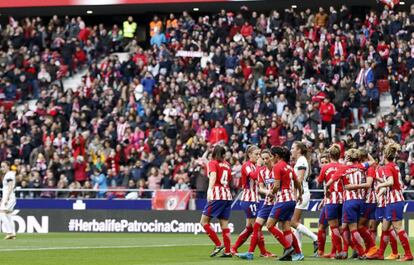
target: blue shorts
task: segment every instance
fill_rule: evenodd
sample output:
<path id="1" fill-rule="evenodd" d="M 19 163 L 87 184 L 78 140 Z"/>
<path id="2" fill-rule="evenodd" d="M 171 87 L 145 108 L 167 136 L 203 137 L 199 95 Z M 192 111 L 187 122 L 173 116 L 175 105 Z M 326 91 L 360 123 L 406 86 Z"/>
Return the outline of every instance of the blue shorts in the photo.
<path id="1" fill-rule="evenodd" d="M 322 225 L 327 226 L 328 224 L 328 220 L 326 218 L 325 210 L 326 206 L 325 206 L 321 209 L 319 219 L 319 225 Z"/>
<path id="2" fill-rule="evenodd" d="M 403 215 L 404 203 L 403 201 L 399 202 L 393 203 L 387 205 L 386 208 L 385 212 L 386 220 L 389 221 L 400 221 L 403 219 Z"/>
<path id="3" fill-rule="evenodd" d="M 375 213 L 377 205 L 376 203 L 364 203 L 363 209 L 362 209 L 361 213 L 361 217 L 365 218 L 369 220 L 375 220 Z"/>
<path id="4" fill-rule="evenodd" d="M 202 213 L 202 214 L 210 217 L 211 218 L 225 219 L 228 220 L 230 216 L 231 211 L 231 207 L 232 201 L 226 200 L 212 200 L 206 204 Z"/>
<path id="5" fill-rule="evenodd" d="M 386 207 L 377 207 L 375 211 L 375 220 L 381 222 L 382 222 L 385 217 L 385 211 Z"/>
<path id="6" fill-rule="evenodd" d="M 342 204 L 326 204 L 324 210 L 325 208 L 325 217 L 327 221 L 338 219 L 340 219 L 340 218 L 342 214 Z"/>
<path id="7" fill-rule="evenodd" d="M 364 201 L 362 200 L 349 200 L 344 202 L 343 206 L 342 215 L 342 222 L 347 224 L 358 223 L 359 217 L 360 219 L 361 210 L 363 209 Z"/>
<path id="8" fill-rule="evenodd" d="M 289 202 L 284 202 L 276 203 L 273 207 L 269 217 L 274 219 L 277 221 L 290 221 L 293 215 L 296 206 L 296 202 L 294 201 L 287 201 Z"/>
<path id="9" fill-rule="evenodd" d="M 256 218 L 257 216 L 258 209 L 259 203 L 251 202 L 247 202 L 241 201 L 240 204 L 240 206 L 243 210 L 245 212 L 246 218 L 250 219 L 252 218 Z"/>
<path id="10" fill-rule="evenodd" d="M 263 205 L 259 211 L 257 215 L 258 218 L 263 218 L 261 219 L 267 220 L 272 210 L 273 206 L 274 205 Z"/>

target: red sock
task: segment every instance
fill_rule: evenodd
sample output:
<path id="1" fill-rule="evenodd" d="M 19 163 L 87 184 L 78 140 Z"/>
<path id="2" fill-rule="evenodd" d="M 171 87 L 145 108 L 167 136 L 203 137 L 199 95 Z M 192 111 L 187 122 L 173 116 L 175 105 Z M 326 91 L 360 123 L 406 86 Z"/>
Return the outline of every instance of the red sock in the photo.
<path id="1" fill-rule="evenodd" d="M 268 230 L 281 244 L 284 248 L 289 248 L 291 246 L 291 242 L 289 242 L 283 233 L 278 229 L 274 226 L 268 228 Z"/>
<path id="2" fill-rule="evenodd" d="M 296 237 L 292 232 L 293 231 L 284 231 L 284 234 L 287 242 L 291 243 L 291 244 L 294 248 L 294 250 L 296 254 L 300 254 L 301 253 L 301 249 L 300 249 L 298 241 Z"/>
<path id="3" fill-rule="evenodd" d="M 267 252 L 266 247 L 265 249 L 265 244 L 263 232 L 261 231 L 259 231 L 259 235 L 258 242 L 257 244 L 260 250 L 261 254 L 266 254 Z"/>
<path id="4" fill-rule="evenodd" d="M 205 231 L 216 246 L 221 246 L 221 242 L 218 237 L 216 233 L 212 228 L 210 224 L 205 224 L 203 227 Z"/>
<path id="5" fill-rule="evenodd" d="M 337 250 L 335 246 L 333 244 L 331 250 L 330 254 L 336 254 Z M 341 250 L 337 251 L 340 252 L 341 252 Z"/>
<path id="6" fill-rule="evenodd" d="M 373 229 L 370 229 L 370 233 L 372 238 L 374 242 L 376 242 L 377 234 L 377 230 Z"/>
<path id="7" fill-rule="evenodd" d="M 399 238 L 405 252 L 405 256 L 407 257 L 411 257 L 412 255 L 412 254 L 408 238 L 407 234 L 405 230 L 401 230 L 398 234 Z"/>
<path id="8" fill-rule="evenodd" d="M 360 234 L 359 234 L 358 230 L 354 230 L 352 231 L 351 232 L 351 241 L 352 241 L 355 248 L 359 256 L 363 256 L 364 254 L 364 250 L 362 245 L 362 241 L 363 241 Z"/>
<path id="9" fill-rule="evenodd" d="M 342 249 L 342 245 L 340 233 L 338 226 L 331 226 L 331 233 L 333 248 L 334 248 L 339 251 Z"/>
<path id="10" fill-rule="evenodd" d="M 322 252 L 324 252 L 326 239 L 326 233 L 325 229 L 321 229 L 323 230 L 318 230 L 318 250 Z"/>
<path id="11" fill-rule="evenodd" d="M 367 249 L 369 249 L 375 246 L 375 244 L 369 231 L 367 227 L 362 227 L 358 229 L 358 231 L 364 242 Z"/>
<path id="12" fill-rule="evenodd" d="M 398 253 L 397 236 L 396 231 L 395 233 L 394 229 L 390 229 L 389 232 L 389 239 L 392 251 L 393 254 L 397 255 Z"/>
<path id="13" fill-rule="evenodd" d="M 350 234 L 348 229 L 347 228 L 342 231 L 342 236 L 343 242 L 344 242 L 342 251 L 347 253 L 349 248 L 350 242 Z"/>
<path id="14" fill-rule="evenodd" d="M 382 231 L 382 232 L 380 240 L 380 246 L 377 252 L 379 255 L 383 255 L 388 244 L 390 237 L 390 232 L 388 231 Z"/>
<path id="15" fill-rule="evenodd" d="M 230 230 L 229 228 L 225 228 L 222 233 L 225 250 L 224 253 L 230 253 L 231 251 L 231 243 L 230 234 Z"/>
<path id="16" fill-rule="evenodd" d="M 235 243 L 233 247 L 233 248 L 236 252 L 237 250 L 248 238 L 252 233 L 253 231 L 253 227 L 249 226 L 250 227 L 246 227 L 239 236 Z"/>
<path id="17" fill-rule="evenodd" d="M 254 252 L 259 239 L 259 232 L 261 231 L 262 227 L 259 223 L 255 223 L 253 228 L 253 232 L 252 235 L 248 252 L 252 253 Z"/>

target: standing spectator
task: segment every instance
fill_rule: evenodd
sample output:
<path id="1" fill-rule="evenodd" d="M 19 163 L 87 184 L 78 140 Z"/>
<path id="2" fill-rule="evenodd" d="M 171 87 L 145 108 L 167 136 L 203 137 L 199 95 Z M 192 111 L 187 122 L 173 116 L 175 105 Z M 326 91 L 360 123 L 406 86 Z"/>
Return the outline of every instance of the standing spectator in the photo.
<path id="1" fill-rule="evenodd" d="M 229 139 L 225 128 L 222 126 L 220 121 L 216 121 L 215 123 L 215 127 L 212 129 L 211 130 L 209 136 L 209 141 L 211 144 L 215 144 L 221 142 L 223 142 L 227 144 Z"/>
<path id="2" fill-rule="evenodd" d="M 332 139 L 331 125 L 335 114 L 336 113 L 334 105 L 330 102 L 330 99 L 327 95 L 321 103 L 320 102 L 320 107 L 319 111 L 321 116 L 322 128 L 327 130 L 329 137 L 329 139 Z"/>
<path id="3" fill-rule="evenodd" d="M 126 41 L 128 41 L 134 38 L 137 27 L 137 25 L 134 21 L 132 16 L 128 16 L 128 18 L 127 20 L 123 22 L 123 36 Z"/>
<path id="4" fill-rule="evenodd" d="M 325 13 L 324 8 L 320 7 L 319 10 L 319 11 L 315 16 L 315 22 L 314 20 L 315 26 L 317 26 L 318 28 L 322 28 L 326 27 L 328 19 L 328 14 Z"/>
<path id="5" fill-rule="evenodd" d="M 84 159 L 84 157 L 79 155 L 78 157 L 77 155 L 76 161 L 75 161 L 73 166 L 74 170 L 74 180 L 82 185 L 88 178 L 86 173 L 87 169 L 87 164 Z"/>
<path id="6" fill-rule="evenodd" d="M 150 27 L 150 36 L 153 37 L 158 33 L 160 33 L 162 29 L 162 23 L 159 19 L 157 15 L 155 15 L 152 21 L 151 21 L 149 25 Z"/>

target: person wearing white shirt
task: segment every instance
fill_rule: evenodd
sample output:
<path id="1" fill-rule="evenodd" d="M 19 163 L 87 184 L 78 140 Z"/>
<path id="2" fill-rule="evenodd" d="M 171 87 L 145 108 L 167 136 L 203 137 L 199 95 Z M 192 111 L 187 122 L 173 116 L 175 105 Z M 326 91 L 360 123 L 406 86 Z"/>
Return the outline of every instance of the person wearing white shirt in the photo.
<path id="1" fill-rule="evenodd" d="M 5 240 L 12 240 L 16 238 L 16 234 L 14 221 L 12 219 L 12 213 L 16 204 L 16 199 L 14 191 L 16 180 L 16 172 L 10 170 L 10 163 L 4 160 L 1 164 L 1 171 L 4 175 L 2 180 L 3 184 L 2 193 L 2 197 L 0 205 L 0 220 L 2 220 L 3 226 L 5 229 L 6 235 Z"/>
<path id="2" fill-rule="evenodd" d="M 308 178 L 310 174 L 310 168 L 307 156 L 310 152 L 304 143 L 297 141 L 293 143 L 291 150 L 292 156 L 295 163 L 294 170 L 299 182 L 302 183 L 302 188 L 303 192 L 302 196 L 303 200 L 300 204 L 297 204 L 291 221 L 292 227 L 296 228 L 295 234 L 297 238 L 300 245 L 301 245 L 301 241 L 302 235 L 305 235 L 312 239 L 314 246 L 314 254 L 317 252 L 318 248 L 317 236 L 315 234 L 302 224 L 300 223 L 302 211 L 308 210 L 310 202 L 310 193 L 308 183 Z"/>

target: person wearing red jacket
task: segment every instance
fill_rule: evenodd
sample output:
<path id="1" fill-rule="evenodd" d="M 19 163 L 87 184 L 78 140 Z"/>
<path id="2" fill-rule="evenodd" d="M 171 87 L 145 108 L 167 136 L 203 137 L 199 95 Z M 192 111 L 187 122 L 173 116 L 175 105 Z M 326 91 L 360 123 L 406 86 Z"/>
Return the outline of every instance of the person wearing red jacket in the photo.
<path id="1" fill-rule="evenodd" d="M 211 129 L 211 131 L 209 137 L 209 142 L 212 144 L 219 143 L 217 142 L 224 141 L 227 145 L 228 141 L 228 136 L 227 132 L 224 127 L 223 128 L 220 122 L 221 121 L 216 121 L 215 128 Z"/>
<path id="2" fill-rule="evenodd" d="M 251 26 L 247 20 L 242 27 L 240 32 L 242 36 L 246 38 L 246 37 L 254 35 L 253 34 L 253 29 L 252 24 Z"/>
<path id="3" fill-rule="evenodd" d="M 324 98 L 323 102 L 320 103 L 320 107 L 319 110 L 321 118 L 322 124 L 322 129 L 327 129 L 330 140 L 332 136 L 331 133 L 331 124 L 334 116 L 336 112 L 334 105 L 330 102 L 330 98 L 328 96 Z"/>

